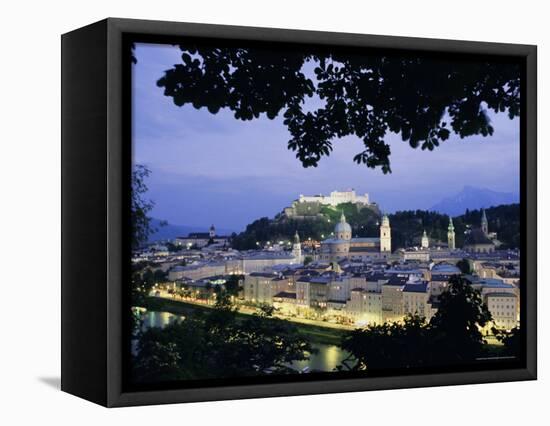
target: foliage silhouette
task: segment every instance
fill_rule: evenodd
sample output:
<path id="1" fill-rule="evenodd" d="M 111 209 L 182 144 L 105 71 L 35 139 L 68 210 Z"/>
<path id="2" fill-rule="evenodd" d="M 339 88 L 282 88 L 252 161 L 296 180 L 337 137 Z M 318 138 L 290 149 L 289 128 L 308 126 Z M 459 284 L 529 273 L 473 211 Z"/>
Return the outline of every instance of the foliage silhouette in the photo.
<path id="1" fill-rule="evenodd" d="M 429 322 L 418 316 L 409 316 L 401 323 L 370 325 L 365 328 L 352 331 L 345 336 L 341 346 L 351 354 L 340 367 L 341 370 L 361 370 L 374 371 L 388 369 L 458 365 L 472 363 L 484 353 L 485 341 L 480 329 L 488 325 L 491 320 L 491 316 L 478 291 L 473 288 L 470 283 L 461 276 L 455 275 L 449 282 L 448 290 L 440 296 L 438 311 Z"/>
<path id="2" fill-rule="evenodd" d="M 144 196 L 148 189 L 145 183 L 145 179 L 150 175 L 150 170 L 146 167 L 142 165 L 135 165 L 132 172 L 131 181 L 132 190 L 131 194 L 132 241 L 132 246 L 135 248 L 146 242 L 151 232 L 151 218 L 147 215 L 152 209 L 154 205 L 152 201 L 145 199 Z"/>
<path id="3" fill-rule="evenodd" d="M 314 351 L 309 344 L 298 332 L 295 326 L 288 322 L 273 317 L 273 307 L 261 309 L 259 315 L 238 316 L 226 293 L 222 292 L 217 299 L 215 308 L 208 312 L 197 312 L 178 322 L 173 323 L 163 328 L 140 329 L 136 331 L 137 350 L 134 355 L 133 370 L 134 380 L 138 382 L 155 382 L 172 380 L 238 377 L 267 374 L 287 374 L 295 371 L 287 366 L 293 361 L 307 359 L 309 353 Z"/>
<path id="4" fill-rule="evenodd" d="M 506 112 L 510 118 L 518 117 L 520 109 L 520 72 L 517 64 L 455 58 L 451 61 L 420 54 L 361 54 L 312 48 L 307 52 L 291 48 L 283 50 L 254 47 L 216 47 L 191 43 L 180 45 L 182 62 L 167 70 L 157 83 L 177 106 L 191 105 L 197 109 L 205 107 L 212 115 L 223 109 L 230 109 L 238 120 L 253 120 L 265 114 L 271 120 L 281 114 L 291 137 L 288 146 L 305 167 L 317 166 L 322 157 L 330 155 L 335 139 L 354 134 L 364 142 L 364 150 L 355 155 L 353 161 L 371 168 L 380 167 L 384 173 L 390 173 L 390 146 L 384 141 L 389 132 L 397 134 L 413 148 L 432 150 L 448 139 L 452 131 L 461 138 L 476 135 L 491 136 L 494 130 L 486 111 Z M 316 97 L 311 103 L 306 100 Z"/>
<path id="5" fill-rule="evenodd" d="M 370 325 L 363 329 L 357 329 L 350 332 L 344 339 L 342 343 L 342 348 L 350 353 L 349 357 L 344 360 L 338 370 L 355 370 L 359 371 L 366 370 L 372 371 L 387 368 L 402 368 L 419 367 L 426 364 L 430 361 L 429 352 L 429 328 L 422 317 L 416 316 L 405 317 L 404 324 L 392 323 L 386 323 L 379 325 Z"/>
<path id="6" fill-rule="evenodd" d="M 430 322 L 431 332 L 430 341 L 437 356 L 436 363 L 468 363 L 473 361 L 482 354 L 485 341 L 481 330 L 491 322 L 492 317 L 478 290 L 474 289 L 469 281 L 459 275 L 455 275 L 450 279 L 448 289 L 440 295 L 438 310 Z"/>
<path id="7" fill-rule="evenodd" d="M 145 182 L 151 172 L 145 165 L 136 164 L 132 170 L 131 179 L 131 203 L 130 208 L 131 216 L 131 244 L 134 249 L 139 247 L 148 242 L 149 236 L 159 230 L 153 224 L 153 219 L 148 215 L 155 205 L 154 201 L 145 198 L 148 188 Z M 162 221 L 158 224 L 161 227 L 166 225 L 166 221 Z"/>
<path id="8" fill-rule="evenodd" d="M 521 341 L 521 333 L 519 327 L 516 327 L 509 331 L 501 330 L 494 328 L 491 330 L 498 340 L 503 344 L 504 348 L 501 355 L 508 356 L 520 357 Z"/>
<path id="9" fill-rule="evenodd" d="M 243 288 L 239 285 L 244 279 L 244 275 L 230 275 L 227 279 L 224 286 L 226 291 L 229 296 L 237 296 L 239 292 Z"/>
<path id="10" fill-rule="evenodd" d="M 456 265 L 460 270 L 463 274 L 470 274 L 473 272 L 472 269 L 471 265 L 468 259 L 463 258 L 462 260 L 458 261 Z"/>

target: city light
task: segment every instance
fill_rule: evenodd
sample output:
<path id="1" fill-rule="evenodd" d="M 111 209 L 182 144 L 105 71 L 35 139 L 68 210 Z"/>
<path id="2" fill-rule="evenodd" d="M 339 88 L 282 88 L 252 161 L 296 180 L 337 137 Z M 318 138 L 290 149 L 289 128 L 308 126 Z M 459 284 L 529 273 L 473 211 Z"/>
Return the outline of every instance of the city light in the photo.
<path id="1" fill-rule="evenodd" d="M 254 249 L 234 250 L 232 254 L 199 246 L 198 251 L 178 256 L 178 264 L 184 263 L 189 266 L 167 266 L 167 279 L 163 281 L 144 280 L 140 288 L 152 297 L 169 299 L 174 302 L 198 305 L 212 309 L 222 294 L 231 274 L 243 275 L 238 292 L 230 295 L 229 299 L 234 308 L 242 314 L 258 314 L 260 305 L 270 305 L 276 309 L 275 317 L 289 321 L 333 329 L 349 330 L 374 324 L 402 323 L 407 315 L 420 315 L 428 320 L 438 312 L 438 299 L 443 292 L 448 291 L 450 277 L 461 274 L 458 264 L 466 259 L 472 266 L 473 285 L 480 291 L 484 301 L 491 300 L 491 292 L 498 291 L 499 297 L 505 294 L 508 308 L 504 309 L 501 302 L 486 303 L 497 328 L 507 331 L 519 323 L 519 307 L 517 285 L 519 278 L 519 251 L 502 250 L 485 253 L 466 252 L 430 238 L 428 246 L 420 249 L 414 239 L 409 245 L 392 250 L 392 241 L 390 219 L 385 215 L 379 230 L 379 237 L 358 238 L 352 235 L 351 229 L 369 229 L 366 225 L 354 223 L 352 228 L 343 218 L 329 235 L 338 237 L 327 239 L 324 233 L 313 236 L 301 235 L 303 243 L 297 242 L 294 247 L 294 229 L 288 240 L 255 241 Z M 159 265 L 173 261 L 175 258 L 155 258 L 147 259 Z M 447 222 L 442 234 L 451 239 L 455 234 L 447 235 Z M 337 352 L 328 354 L 329 358 L 336 357 Z M 275 250 L 276 244 L 283 246 L 281 250 Z M 484 335 L 492 330 L 486 328 Z"/>

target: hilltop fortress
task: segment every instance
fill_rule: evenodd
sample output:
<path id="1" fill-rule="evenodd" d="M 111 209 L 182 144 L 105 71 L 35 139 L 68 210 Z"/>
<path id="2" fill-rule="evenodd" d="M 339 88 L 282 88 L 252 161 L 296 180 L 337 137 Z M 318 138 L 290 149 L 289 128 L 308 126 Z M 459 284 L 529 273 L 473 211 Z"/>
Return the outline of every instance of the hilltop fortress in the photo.
<path id="1" fill-rule="evenodd" d="M 332 191 L 329 196 L 321 195 L 312 196 L 308 196 L 300 195 L 297 201 L 301 203 L 310 202 L 317 202 L 323 205 L 327 205 L 336 206 L 342 203 L 352 203 L 357 204 L 357 203 L 369 205 L 369 194 L 357 195 L 355 191 L 352 189 L 345 191 Z"/>
<path id="2" fill-rule="evenodd" d="M 294 200 L 291 206 L 284 209 L 283 212 L 286 217 L 298 219 L 319 215 L 323 206 L 330 206 L 334 207 L 344 203 L 349 203 L 356 204 L 358 208 L 371 208 L 380 214 L 377 204 L 369 202 L 369 194 L 357 195 L 354 189 L 344 191 L 333 191 L 328 195 L 321 195 L 307 196 L 301 194 L 297 200 Z"/>

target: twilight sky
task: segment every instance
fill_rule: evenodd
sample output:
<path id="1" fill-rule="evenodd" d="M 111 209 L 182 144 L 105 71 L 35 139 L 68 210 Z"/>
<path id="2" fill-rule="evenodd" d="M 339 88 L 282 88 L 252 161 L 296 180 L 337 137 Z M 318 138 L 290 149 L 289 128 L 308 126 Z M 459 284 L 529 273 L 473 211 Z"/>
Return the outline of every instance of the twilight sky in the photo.
<path id="1" fill-rule="evenodd" d="M 397 135 L 386 135 L 392 151 L 390 158 L 393 173 L 388 175 L 352 162 L 353 156 L 363 149 L 359 138 L 349 137 L 336 141 L 331 155 L 321 160 L 318 167 L 305 169 L 286 146 L 289 136 L 280 116 L 271 121 L 267 117 L 245 122 L 234 119 L 232 111 L 222 110 L 213 116 L 206 109 L 196 110 L 191 106 L 177 107 L 155 84 L 164 71 L 181 62 L 179 47 L 139 43 L 134 51 L 139 63 L 133 66 L 133 162 L 148 165 L 152 173 L 148 180 L 149 198 L 156 203 L 152 215 L 176 225 L 207 227 L 214 223 L 218 228 L 240 231 L 249 223 L 262 216 L 272 217 L 301 194 L 310 195 L 353 188 L 359 193 L 366 193 L 386 212 L 411 209 L 428 209 L 443 198 L 456 194 L 466 185 L 519 194 L 519 119 L 509 120 L 505 114 L 490 114 L 495 133 L 492 137 L 473 137 L 460 140 L 455 134 L 431 152 L 412 148 Z"/>

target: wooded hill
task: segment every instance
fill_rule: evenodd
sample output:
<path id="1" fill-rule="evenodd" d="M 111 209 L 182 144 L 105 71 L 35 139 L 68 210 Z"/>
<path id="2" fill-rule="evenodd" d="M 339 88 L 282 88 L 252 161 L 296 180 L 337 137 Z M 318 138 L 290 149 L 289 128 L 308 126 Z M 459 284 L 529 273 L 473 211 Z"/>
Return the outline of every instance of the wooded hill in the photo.
<path id="1" fill-rule="evenodd" d="M 259 219 L 248 225 L 244 232 L 233 236 L 232 243 L 233 247 L 240 250 L 257 248 L 268 242 L 291 241 L 297 230 L 302 241 L 309 239 L 320 240 L 330 237 L 343 210 L 354 237 L 379 237 L 379 228 L 380 216 L 371 209 L 359 209 L 357 205 L 346 202 L 335 207 L 323 206 L 319 216 L 311 219 L 289 219 L 280 214 L 273 219 L 266 217 Z M 392 250 L 418 245 L 422 234 L 425 229 L 432 243 L 437 241 L 446 242 L 449 216 L 435 212 L 419 210 L 399 211 L 389 215 L 392 233 Z M 490 232 L 496 232 L 499 241 L 503 243 L 502 248 L 519 248 L 520 218 L 519 204 L 508 204 L 486 209 Z M 461 247 L 464 241 L 465 232 L 470 228 L 480 227 L 481 210 L 466 210 L 465 214 L 453 218 L 457 247 Z"/>

